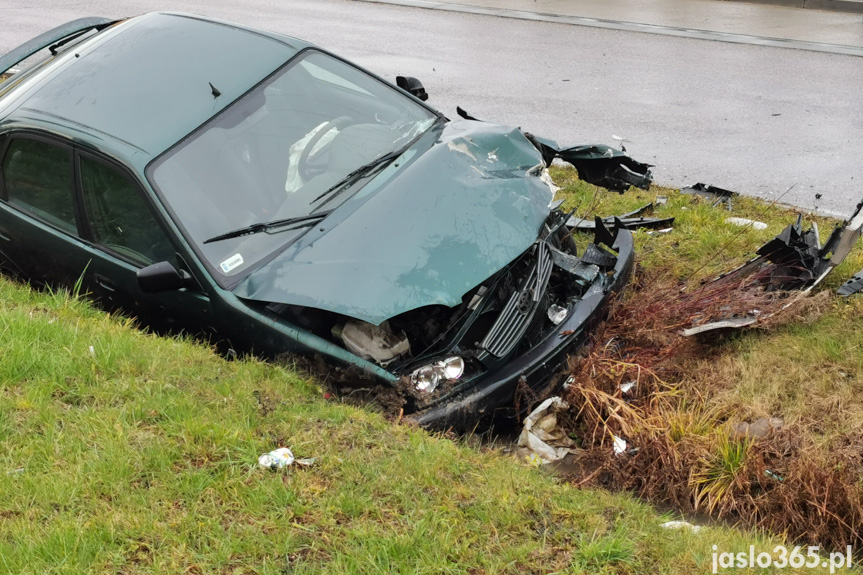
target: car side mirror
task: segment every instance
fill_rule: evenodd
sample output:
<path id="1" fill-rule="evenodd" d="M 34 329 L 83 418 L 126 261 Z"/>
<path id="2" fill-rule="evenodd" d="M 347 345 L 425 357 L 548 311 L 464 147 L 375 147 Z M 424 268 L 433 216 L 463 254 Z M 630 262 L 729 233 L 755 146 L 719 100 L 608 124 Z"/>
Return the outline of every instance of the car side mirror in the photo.
<path id="1" fill-rule="evenodd" d="M 177 290 L 189 286 L 192 280 L 192 276 L 187 272 L 183 270 L 177 270 L 169 261 L 161 261 L 141 269 L 137 273 L 138 284 L 141 290 L 146 293 L 152 293 Z"/>
<path id="2" fill-rule="evenodd" d="M 417 78 L 412 77 L 396 76 L 396 83 L 398 87 L 406 91 L 422 101 L 428 100 L 428 95 L 422 84 Z"/>

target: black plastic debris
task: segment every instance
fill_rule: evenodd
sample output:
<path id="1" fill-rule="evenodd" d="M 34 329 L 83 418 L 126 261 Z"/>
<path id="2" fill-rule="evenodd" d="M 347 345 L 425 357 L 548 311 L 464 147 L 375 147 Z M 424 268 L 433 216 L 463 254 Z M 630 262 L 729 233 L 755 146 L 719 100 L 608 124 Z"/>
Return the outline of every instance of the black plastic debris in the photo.
<path id="1" fill-rule="evenodd" d="M 850 219 L 837 226 L 826 243 L 821 247 L 818 235 L 817 227 L 814 223 L 809 229 L 804 231 L 802 225 L 802 216 L 798 216 L 797 221 L 784 229 L 781 233 L 757 250 L 758 257 L 722 277 L 742 276 L 758 271 L 765 271 L 763 282 L 769 290 L 791 290 L 810 289 L 822 281 L 825 276 L 845 259 L 860 236 L 863 225 L 862 201 L 856 208 Z"/>
<path id="2" fill-rule="evenodd" d="M 673 226 L 674 221 L 674 217 L 666 218 L 626 218 L 613 216 L 606 218 L 599 219 L 605 226 L 616 227 L 620 227 L 632 230 L 641 228 L 646 229 L 665 229 Z M 592 231 L 596 229 L 596 220 L 588 220 L 571 217 L 567 222 L 567 228 L 583 231 Z"/>
<path id="3" fill-rule="evenodd" d="M 617 261 L 617 256 L 608 250 L 594 243 L 589 244 L 584 254 L 581 258 L 582 263 L 589 265 L 595 265 L 601 268 L 613 268 Z"/>
<path id="4" fill-rule="evenodd" d="M 828 261 L 821 258 L 821 248 L 816 229 L 812 228 L 804 232 L 802 228 L 802 217 L 798 216 L 797 221 L 784 229 L 781 233 L 758 249 L 756 253 L 775 265 L 775 269 L 771 272 L 769 284 L 771 288 L 787 290 L 792 289 L 800 289 L 809 285 L 820 275 Z"/>
<path id="5" fill-rule="evenodd" d="M 838 289 L 837 293 L 842 296 L 846 297 L 857 293 L 863 290 L 863 270 L 861 270 L 848 280 Z"/>
<path id="6" fill-rule="evenodd" d="M 583 219 L 572 217 L 568 219 L 566 224 L 568 228 L 581 231 L 594 231 L 596 228 L 596 221 L 599 220 L 607 227 L 618 228 L 620 227 L 631 230 L 640 228 L 651 229 L 665 229 L 673 226 L 674 218 L 652 218 L 640 217 L 649 212 L 654 208 L 654 204 L 650 203 L 630 212 L 616 216 L 611 216 L 604 218 L 596 218 L 592 220 Z"/>
<path id="7" fill-rule="evenodd" d="M 641 207 L 626 213 L 617 216 L 621 219 L 642 217 L 646 214 L 651 213 L 654 208 L 654 203 L 652 202 Z"/>
<path id="8" fill-rule="evenodd" d="M 612 225 L 610 231 L 602 219 L 597 216 L 594 221 L 594 243 L 599 244 L 604 244 L 608 246 L 613 246 L 616 240 L 618 229 L 616 226 Z"/>
<path id="9" fill-rule="evenodd" d="M 456 109 L 458 116 L 464 119 L 474 121 L 484 121 L 473 116 L 468 112 L 459 106 L 458 105 Z"/>
<path id="10" fill-rule="evenodd" d="M 713 208 L 720 204 L 724 203 L 729 211 L 732 209 L 731 198 L 739 196 L 739 193 L 707 184 L 701 183 L 697 183 L 680 190 L 683 194 L 695 195 L 712 202 Z"/>
<path id="11" fill-rule="evenodd" d="M 556 142 L 525 133 L 525 135 L 541 153 L 547 166 L 557 157 L 575 167 L 581 180 L 622 193 L 631 186 L 648 189 L 652 180 L 651 165 L 636 161 L 624 152 L 611 147 L 597 144 L 591 144 L 560 148 Z"/>

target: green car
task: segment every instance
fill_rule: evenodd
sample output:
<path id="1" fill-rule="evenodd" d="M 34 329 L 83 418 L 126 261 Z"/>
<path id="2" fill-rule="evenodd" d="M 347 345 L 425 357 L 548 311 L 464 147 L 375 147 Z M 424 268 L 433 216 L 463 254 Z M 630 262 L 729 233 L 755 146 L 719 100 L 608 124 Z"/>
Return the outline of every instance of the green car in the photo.
<path id="1" fill-rule="evenodd" d="M 514 128 L 468 119 L 451 121 L 425 104 L 423 86 L 414 78 L 398 78 L 399 88 L 311 44 L 289 37 L 189 15 L 156 13 L 119 21 L 88 17 L 51 30 L 0 58 L 0 256 L 4 270 L 38 285 L 78 286 L 108 309 L 121 309 L 155 330 L 201 334 L 225 353 L 251 353 L 262 357 L 301 356 L 326 367 L 338 389 L 364 388 L 397 399 L 406 414 L 430 428 L 473 427 L 479 420 L 513 413 L 515 388 L 524 386 L 543 396 L 563 384 L 566 355 L 587 338 L 610 296 L 624 286 L 632 267 L 632 237 L 627 230 L 603 231 L 580 257 L 545 167 L 556 156 L 572 162 L 583 178 L 617 189 L 649 183 L 649 168 L 616 151 L 596 145 L 565 149 Z"/>

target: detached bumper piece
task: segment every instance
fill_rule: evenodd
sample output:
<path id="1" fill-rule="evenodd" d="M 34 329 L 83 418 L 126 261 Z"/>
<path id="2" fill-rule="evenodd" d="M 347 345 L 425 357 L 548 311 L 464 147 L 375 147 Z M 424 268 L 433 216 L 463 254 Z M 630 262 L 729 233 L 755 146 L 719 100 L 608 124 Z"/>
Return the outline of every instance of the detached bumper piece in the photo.
<path id="1" fill-rule="evenodd" d="M 525 133 L 526 137 L 535 145 L 542 155 L 547 166 L 557 157 L 575 167 L 580 179 L 589 183 L 622 193 L 632 186 L 647 190 L 652 182 L 651 165 L 636 161 L 624 152 L 607 146 L 596 144 L 579 145 L 561 149 L 554 141 L 541 138 Z"/>
<path id="2" fill-rule="evenodd" d="M 760 271 L 765 273 L 762 282 L 769 290 L 792 290 L 811 289 L 821 282 L 825 276 L 845 259 L 860 236 L 863 225 L 862 201 L 850 219 L 837 226 L 825 244 L 821 247 L 815 223 L 805 232 L 802 227 L 802 216 L 798 216 L 797 221 L 784 229 L 780 234 L 757 250 L 758 257 L 722 277 L 737 277 Z M 842 286 L 848 291 L 851 287 Z"/>

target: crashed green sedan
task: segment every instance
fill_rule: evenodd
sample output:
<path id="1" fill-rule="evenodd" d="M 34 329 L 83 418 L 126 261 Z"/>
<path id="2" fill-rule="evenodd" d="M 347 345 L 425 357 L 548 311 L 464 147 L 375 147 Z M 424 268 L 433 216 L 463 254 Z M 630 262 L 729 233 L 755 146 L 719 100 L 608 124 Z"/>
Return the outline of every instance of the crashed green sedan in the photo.
<path id="1" fill-rule="evenodd" d="M 225 353 L 252 353 L 263 357 L 304 356 L 326 366 L 335 389 L 364 388 L 395 396 L 405 413 L 425 426 L 465 428 L 498 414 L 512 415 L 517 387 L 543 396 L 563 384 L 562 365 L 575 346 L 583 343 L 611 296 L 625 285 L 632 267 L 632 237 L 627 230 L 602 234 L 579 256 L 545 167 L 557 156 L 576 165 L 582 178 L 616 189 L 649 184 L 649 168 L 612 148 L 586 146 L 564 149 L 514 128 L 468 119 L 451 121 L 424 103 L 425 93 L 417 79 L 399 77 L 395 86 L 315 46 L 293 38 L 188 15 L 156 13 L 119 21 L 87 17 L 49 31 L 0 58 L 0 170 L 0 259 L 5 270 L 39 285 L 77 286 L 109 309 L 121 309 L 156 330 L 201 334 Z"/>

